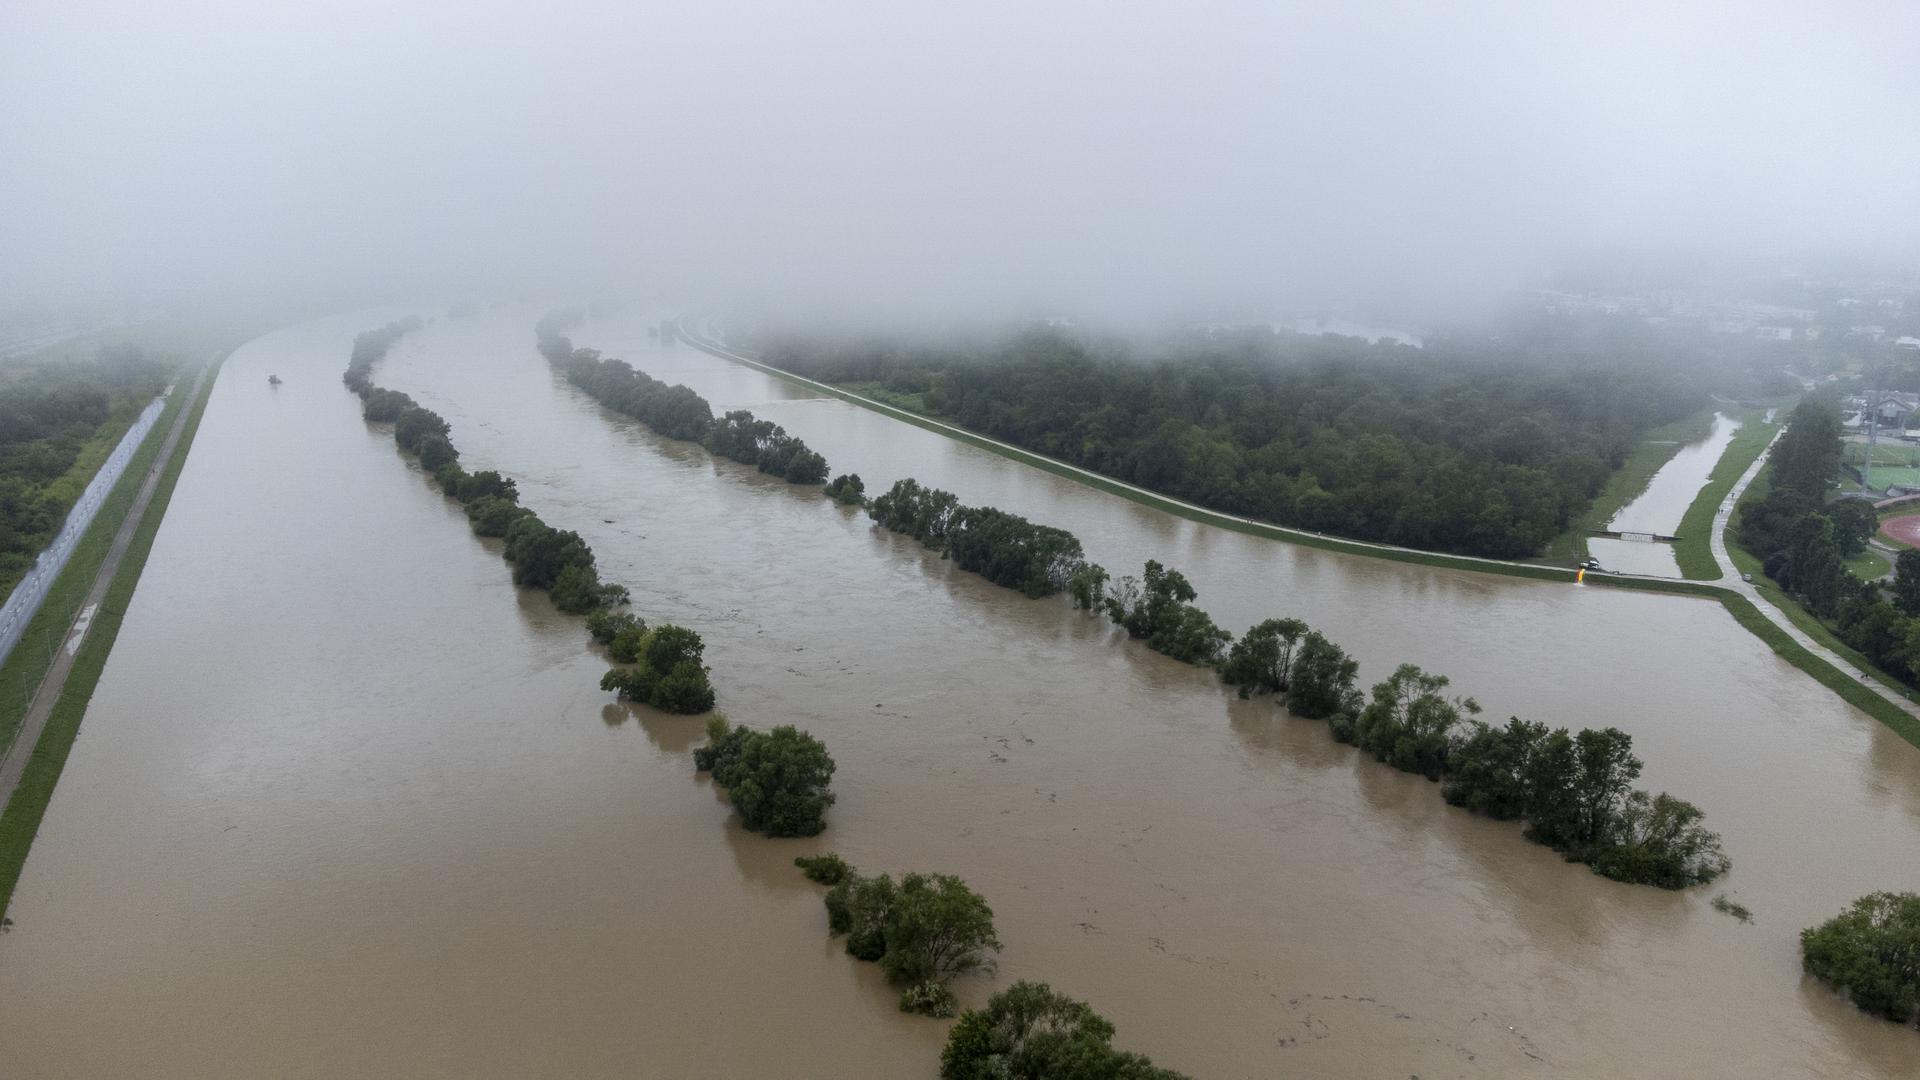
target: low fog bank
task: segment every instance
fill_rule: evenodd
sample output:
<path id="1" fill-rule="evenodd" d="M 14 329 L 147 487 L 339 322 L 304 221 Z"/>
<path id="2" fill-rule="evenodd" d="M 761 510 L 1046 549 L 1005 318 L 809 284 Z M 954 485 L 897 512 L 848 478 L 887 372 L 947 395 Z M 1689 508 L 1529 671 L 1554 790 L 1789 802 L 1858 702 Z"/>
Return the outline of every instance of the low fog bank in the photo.
<path id="1" fill-rule="evenodd" d="M 1760 263 L 1805 250 L 1911 260 L 1920 194 L 1920 66 L 1910 62 L 1920 16 L 1910 5 L 1836 4 L 1812 18 L 1795 5 L 1481 5 L 1340 10 L 1323 5 L 976 4 L 940 9 L 882 4 L 400 5 L 354 1 L 286 8 L 233 3 L 67 5 L 36 1 L 11 6 L 0 44 L 0 300 L 49 304 L 74 295 L 133 295 L 136 305 L 239 295 L 347 302 L 419 295 L 662 292 L 714 304 L 925 319 L 1057 311 L 1105 321 L 1337 318 L 1424 323 L 1497 308 L 1500 296 L 1591 248 L 1695 252 Z"/>

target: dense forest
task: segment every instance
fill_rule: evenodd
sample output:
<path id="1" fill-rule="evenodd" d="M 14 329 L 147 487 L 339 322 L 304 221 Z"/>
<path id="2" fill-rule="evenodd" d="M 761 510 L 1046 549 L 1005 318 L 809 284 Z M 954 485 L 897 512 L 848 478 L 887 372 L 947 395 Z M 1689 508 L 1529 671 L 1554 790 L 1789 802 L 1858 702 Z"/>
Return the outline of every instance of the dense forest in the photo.
<path id="1" fill-rule="evenodd" d="M 164 389 L 171 369 L 134 347 L 109 347 L 92 358 L 0 367 L 0 596 L 10 592 L 61 527 L 91 476 L 70 475 L 90 440 L 111 436 L 117 439 L 144 406 Z"/>
<path id="2" fill-rule="evenodd" d="M 1590 502 L 1646 430 L 1696 412 L 1706 400 L 1698 384 L 1656 360 L 1542 364 L 1504 352 L 1489 360 L 1431 345 L 1425 350 L 1348 339 L 1269 334 L 1168 348 L 1159 360 L 1136 360 L 1122 346 L 1093 344 L 1050 331 L 1030 331 L 962 351 L 889 340 L 768 335 L 756 340 L 771 364 L 823 381 L 877 388 L 888 400 L 1133 484 L 1224 511 L 1315 531 L 1438 551 L 1507 558 L 1534 556 Z"/>
<path id="3" fill-rule="evenodd" d="M 578 311 L 559 311 L 542 318 L 536 326 L 536 347 L 572 383 L 604 406 L 633 417 L 666 437 L 700 442 L 712 453 L 735 460 L 796 484 L 824 484 L 828 478 L 827 460 L 775 423 L 756 419 L 750 411 L 735 409 L 716 419 L 708 402 L 685 385 L 667 385 L 617 359 L 603 358 L 596 349 L 576 348 L 563 332 L 581 317 Z"/>

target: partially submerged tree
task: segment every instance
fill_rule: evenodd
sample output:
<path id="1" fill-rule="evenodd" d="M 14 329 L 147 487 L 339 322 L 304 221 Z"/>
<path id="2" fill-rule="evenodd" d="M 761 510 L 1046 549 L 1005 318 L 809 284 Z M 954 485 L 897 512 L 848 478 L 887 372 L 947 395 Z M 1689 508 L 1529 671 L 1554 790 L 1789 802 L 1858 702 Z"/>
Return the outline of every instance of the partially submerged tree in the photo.
<path id="1" fill-rule="evenodd" d="M 1900 1024 L 1920 1023 L 1920 893 L 1877 892 L 1856 900 L 1845 912 L 1816 927 L 1802 931 L 1803 970 L 1846 994 L 1861 1009 Z"/>
<path id="2" fill-rule="evenodd" d="M 1082 1002 L 1055 991 L 1046 984 L 1021 981 L 993 996 L 984 1009 L 966 1011 L 950 1032 L 941 1060 L 940 1080 L 1007 1080 L 1014 1077 L 1035 1080 L 1181 1080 L 1181 1074 L 1155 1066 L 1146 1057 L 1113 1049 L 1114 1026 Z"/>
<path id="3" fill-rule="evenodd" d="M 788 724 L 763 732 L 730 725 L 724 717 L 715 716 L 709 723 L 709 744 L 704 753 L 696 753 L 696 767 L 711 772 L 716 784 L 724 789 L 747 829 L 776 837 L 813 836 L 824 830 L 826 809 L 836 800 L 828 787 L 836 765 L 818 740 Z"/>

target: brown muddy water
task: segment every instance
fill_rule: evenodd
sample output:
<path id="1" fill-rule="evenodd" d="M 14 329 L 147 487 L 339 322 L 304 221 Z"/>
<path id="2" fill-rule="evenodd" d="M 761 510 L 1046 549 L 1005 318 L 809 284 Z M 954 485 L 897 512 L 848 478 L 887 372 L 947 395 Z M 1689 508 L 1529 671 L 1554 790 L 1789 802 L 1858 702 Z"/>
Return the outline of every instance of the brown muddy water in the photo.
<path id="1" fill-rule="evenodd" d="M 744 835 L 689 761 L 702 723 L 612 705 L 579 621 L 511 588 L 499 557 L 358 412 L 339 380 L 352 335 L 395 311 L 305 323 L 250 343 L 227 365 L 0 939 L 0 1040 L 8 1076 L 932 1077 L 946 1024 L 899 1014 L 875 967 L 845 957 L 793 855 L 833 848 L 865 869 L 953 871 L 991 900 L 1006 947 L 997 975 L 959 985 L 969 1004 L 1015 978 L 1047 979 L 1115 1020 L 1120 1043 L 1197 1077 L 1912 1077 L 1920 1067 L 1920 1035 L 1865 1017 L 1798 974 L 1796 932 L 1873 888 L 1920 888 L 1920 753 L 1770 654 L 1712 603 L 1442 571 L 1291 547 L 1170 517 L 690 350 L 649 346 L 639 317 L 594 323 L 574 335 L 711 399 L 776 419 L 876 490 L 904 475 L 1077 531 L 1093 558 L 1122 571 L 1153 555 L 1187 572 L 1224 626 L 1299 614 L 1359 655 L 1367 681 L 1408 660 L 1449 675 L 1493 715 L 1628 728 L 1648 765 L 1645 782 L 1700 802 L 1737 865 L 1722 885 L 1681 895 L 1610 883 L 1521 840 L 1518 828 L 1447 809 L 1434 786 L 1363 759 L 1312 724 L 1222 692 L 1209 674 L 1154 656 L 1057 600 L 1029 601 L 950 566 L 828 501 L 609 415 L 556 378 L 532 349 L 533 308 L 436 323 L 402 342 L 376 376 L 446 414 L 469 467 L 506 469 L 549 522 L 580 530 L 647 618 L 683 621 L 705 634 L 723 709 L 756 726 L 792 721 L 823 737 L 840 764 L 829 830 L 815 842 Z M 1757 914 L 1746 926 L 1707 906 L 1722 888 Z"/>
<path id="2" fill-rule="evenodd" d="M 1716 413 L 1708 435 L 1682 447 L 1651 477 L 1645 490 L 1620 509 L 1606 526 L 1613 531 L 1677 535 L 1684 514 L 1708 479 L 1741 424 L 1724 414 Z M 1593 537 L 1588 542 L 1589 553 L 1598 559 L 1605 569 L 1637 574 L 1678 578 L 1682 576 L 1670 545 Z"/>

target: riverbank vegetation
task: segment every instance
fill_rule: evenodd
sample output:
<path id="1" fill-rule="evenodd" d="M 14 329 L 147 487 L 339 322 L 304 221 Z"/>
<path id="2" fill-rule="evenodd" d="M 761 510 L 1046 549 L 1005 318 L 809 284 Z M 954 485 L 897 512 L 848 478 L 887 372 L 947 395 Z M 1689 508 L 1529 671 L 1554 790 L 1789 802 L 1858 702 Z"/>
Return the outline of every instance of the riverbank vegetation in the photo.
<path id="1" fill-rule="evenodd" d="M 1920 1023 L 1920 894 L 1879 892 L 1861 898 L 1841 914 L 1816 927 L 1803 930 L 1801 938 L 1804 971 L 1846 994 L 1860 1009 L 1902 1025 Z"/>
<path id="2" fill-rule="evenodd" d="M 993 925 L 993 914 L 986 901 L 953 875 L 909 873 L 897 883 L 887 874 L 863 876 L 836 854 L 795 858 L 795 863 L 810 880 L 830 886 L 825 898 L 830 936 L 846 936 L 846 951 L 855 958 L 879 964 L 890 982 L 903 987 L 899 1001 L 900 1010 L 941 1018 L 954 1016 L 956 1003 L 948 984 L 957 976 L 992 966 L 991 954 L 1002 948 Z"/>
<path id="3" fill-rule="evenodd" d="M 37 556 L 58 533 L 76 501 L 141 411 L 164 390 L 173 369 L 135 346 L 103 347 L 93 358 L 10 364 L 0 367 L 0 597 L 7 596 L 32 567 Z"/>
<path id="4" fill-rule="evenodd" d="M 825 812 L 836 800 L 829 787 L 836 766 L 822 742 L 790 725 L 782 725 L 763 732 L 730 723 L 724 716 L 716 715 L 707 722 L 708 744 L 695 750 L 695 770 L 711 773 L 714 783 L 727 792 L 730 801 L 747 829 L 775 837 L 815 836 L 825 828 Z"/>
<path id="5" fill-rule="evenodd" d="M 363 417 L 370 422 L 390 422 L 396 443 L 418 460 L 422 468 L 445 494 L 463 504 L 476 534 L 504 539 L 503 557 L 511 564 L 514 584 L 547 592 L 560 610 L 580 615 L 628 601 L 626 588 L 600 582 L 591 549 L 576 532 L 551 528 L 532 510 L 519 506 L 515 482 L 491 470 L 468 474 L 458 463 L 459 453 L 450 440 L 450 425 L 438 414 L 421 406 L 405 393 L 375 386 L 371 371 L 397 341 L 423 324 L 415 317 L 357 334 L 343 382 L 363 400 Z"/>
<path id="6" fill-rule="evenodd" d="M 1542 365 L 1514 356 L 1455 355 L 1338 338 L 1265 334 L 1223 342 L 1187 343 L 1148 363 L 1119 346 L 1082 341 L 1051 331 L 1032 331 L 961 350 L 896 341 L 778 337 L 761 342 L 768 363 L 803 376 L 841 385 L 874 383 L 919 406 L 916 411 L 1113 478 L 1222 511 L 1298 528 L 1434 551 L 1502 558 L 1531 557 L 1568 529 L 1648 430 L 1698 412 L 1705 395 L 1663 363 Z"/>
<path id="7" fill-rule="evenodd" d="M 749 410 L 734 410 L 716 419 L 708 402 L 685 385 L 667 385 L 617 359 L 603 358 L 598 350 L 575 347 L 564 331 L 579 320 L 581 312 L 561 311 L 548 314 L 536 324 L 536 346 L 543 356 L 572 383 L 604 406 L 634 418 L 666 437 L 701 443 L 709 452 L 746 464 L 795 484 L 824 484 L 828 478 L 827 460 L 773 422 L 756 419 Z"/>
<path id="8" fill-rule="evenodd" d="M 940 1080 L 1002 1080 L 1009 1077 L 1049 1080 L 1183 1080 L 1182 1074 L 1155 1065 L 1145 1056 L 1118 1050 L 1110 1044 L 1116 1028 L 1084 1003 L 1053 990 L 1049 985 L 1022 980 L 991 997 L 984 1009 L 966 1011 L 950 1032 L 941 1057 Z"/>
<path id="9" fill-rule="evenodd" d="M 687 715 L 710 711 L 716 699 L 703 661 L 704 643 L 698 632 L 668 623 L 649 630 L 636 616 L 616 615 L 596 622 L 589 616 L 589 632 L 607 646 L 610 660 L 629 666 L 612 668 L 602 677 L 601 689 L 615 691 L 619 697 L 649 705 L 664 712 Z"/>

